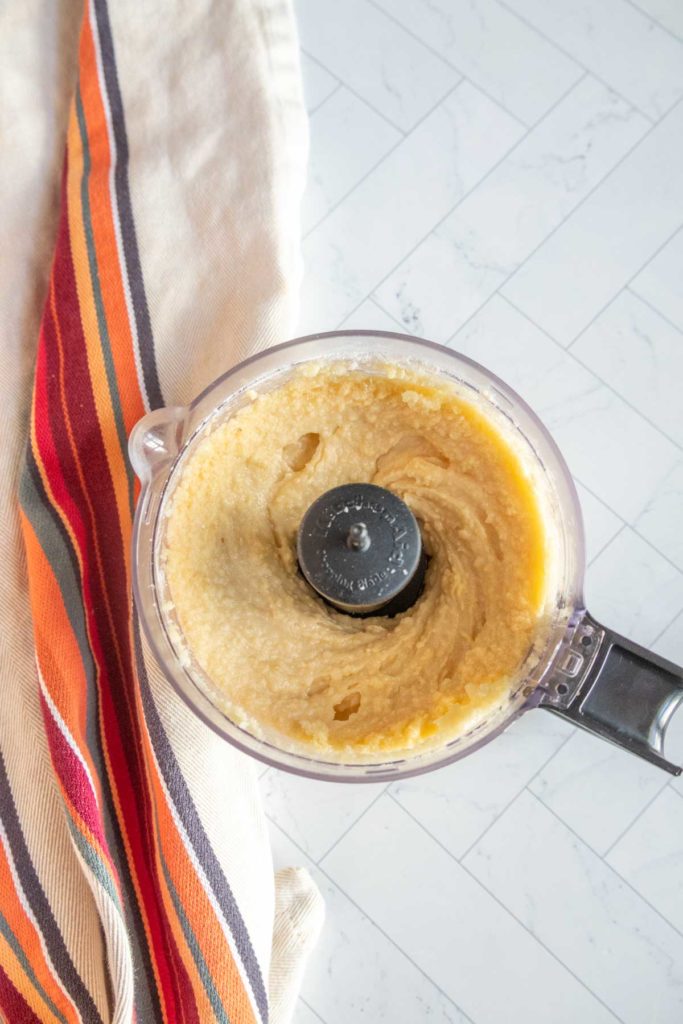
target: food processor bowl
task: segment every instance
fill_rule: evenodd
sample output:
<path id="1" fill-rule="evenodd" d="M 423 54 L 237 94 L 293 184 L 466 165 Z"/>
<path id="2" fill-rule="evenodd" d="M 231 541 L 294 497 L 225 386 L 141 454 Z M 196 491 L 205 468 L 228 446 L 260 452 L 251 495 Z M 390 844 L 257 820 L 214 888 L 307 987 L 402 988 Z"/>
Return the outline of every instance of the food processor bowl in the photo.
<path id="1" fill-rule="evenodd" d="M 342 331 L 300 338 L 256 354 L 221 376 L 188 406 L 158 409 L 143 417 L 130 435 L 130 460 L 141 484 L 133 532 L 133 580 L 135 603 L 145 635 L 167 679 L 190 708 L 233 745 L 268 764 L 312 778 L 342 781 L 379 781 L 411 776 L 451 763 L 491 741 L 522 713 L 535 707 L 550 710 L 677 775 L 681 770 L 663 757 L 663 738 L 669 719 L 683 699 L 683 671 L 595 622 L 583 603 L 584 543 L 580 506 L 572 478 L 558 448 L 538 417 L 510 387 L 477 363 L 445 347 L 404 335 L 371 331 Z M 489 419 L 515 451 L 535 490 L 547 529 L 548 582 L 542 630 L 510 686 L 508 698 L 460 734 L 387 755 L 317 756 L 281 735 L 235 723 L 221 709 L 211 682 L 183 643 L 164 576 L 162 557 L 166 510 L 185 463 L 208 434 L 258 394 L 275 389 L 306 365 L 337 362 L 380 375 L 396 364 L 428 374 L 448 384 Z"/>

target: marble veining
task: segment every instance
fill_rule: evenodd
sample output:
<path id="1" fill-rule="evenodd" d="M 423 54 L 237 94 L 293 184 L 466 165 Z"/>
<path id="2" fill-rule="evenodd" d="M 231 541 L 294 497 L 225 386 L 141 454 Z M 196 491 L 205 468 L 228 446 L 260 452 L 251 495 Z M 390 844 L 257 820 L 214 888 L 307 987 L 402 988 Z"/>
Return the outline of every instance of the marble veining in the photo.
<path id="1" fill-rule="evenodd" d="M 683 2 L 670 0 L 296 0 L 312 143 L 309 182 L 302 206 L 305 270 L 297 334 L 337 328 L 400 331 L 431 337 L 486 365 L 517 389 L 541 417 L 568 459 L 583 511 L 587 549 L 586 598 L 595 617 L 680 664 L 683 657 Z M 312 872 L 327 902 L 326 925 L 305 977 L 295 1024 L 680 1024 L 683 1015 L 683 782 L 538 710 L 466 760 L 417 779 L 365 786 L 318 784 L 265 768 L 260 773 L 277 866 L 302 863 Z M 666 733 L 667 756 L 683 762 L 683 711 Z"/>
<path id="2" fill-rule="evenodd" d="M 377 301 L 395 317 L 413 328 L 415 318 L 428 336 L 447 337 L 497 291 L 647 130 L 648 122 L 628 104 L 589 75 L 581 80 L 461 203 L 397 269 L 376 293 Z"/>

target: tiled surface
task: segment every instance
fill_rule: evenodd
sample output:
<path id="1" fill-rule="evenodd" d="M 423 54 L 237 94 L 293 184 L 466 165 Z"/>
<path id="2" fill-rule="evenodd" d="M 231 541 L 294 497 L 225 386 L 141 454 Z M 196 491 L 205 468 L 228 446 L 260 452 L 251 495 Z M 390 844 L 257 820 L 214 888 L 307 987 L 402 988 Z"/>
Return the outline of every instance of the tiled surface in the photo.
<path id="1" fill-rule="evenodd" d="M 683 178 L 679 172 L 683 155 L 683 104 L 678 103 L 641 141 L 548 238 L 503 287 L 503 293 L 561 343 L 568 345 L 670 239 L 683 218 Z"/>
<path id="2" fill-rule="evenodd" d="M 683 379 L 683 333 L 632 292 L 625 288 L 571 346 L 571 352 L 605 381 L 628 402 L 649 418 L 652 423 L 679 445 L 683 445 L 683 404 L 680 400 L 680 383 Z M 683 252 L 678 268 L 683 282 Z M 662 375 L 661 366 L 667 366 L 667 373 Z"/>
<path id="3" fill-rule="evenodd" d="M 641 1024 L 645 1021 L 679 1020 L 683 1011 L 683 936 L 556 816 L 529 792 L 524 792 L 467 857 L 464 864 L 487 889 L 499 898 L 523 925 L 590 988 L 626 1024 Z"/>
<path id="4" fill-rule="evenodd" d="M 681 285 L 681 267 L 683 267 L 683 230 L 679 230 L 673 237 L 633 280 L 630 289 L 649 303 L 679 329 L 683 331 L 683 289 Z M 683 3 L 679 7 L 683 15 Z"/>
<path id="5" fill-rule="evenodd" d="M 626 880 L 683 933 L 683 848 L 681 842 L 683 831 L 683 798 L 667 786 L 643 813 L 637 822 L 610 851 L 607 860 Z"/>
<path id="6" fill-rule="evenodd" d="M 529 132 L 495 168 L 386 280 L 377 293 L 379 303 L 416 332 L 445 340 L 493 295 L 647 130 L 647 119 L 595 79 L 587 75 Z"/>
<path id="7" fill-rule="evenodd" d="M 507 6 L 514 10 L 586 69 L 602 77 L 635 106 L 653 119 L 661 118 L 683 94 L 683 44 L 659 26 L 626 0 L 598 0 L 594 2 L 568 2 L 564 0 L 506 0 Z"/>
<path id="8" fill-rule="evenodd" d="M 302 292 L 301 330 L 306 333 L 339 323 L 393 270 L 398 259 L 408 254 L 484 176 L 503 156 L 524 131 L 521 125 L 465 80 L 455 87 L 346 198 L 306 237 L 303 248 L 307 269 Z"/>
<path id="9" fill-rule="evenodd" d="M 578 65 L 541 37 L 539 33 L 494 0 L 383 0 L 379 0 L 379 6 L 476 85 L 527 125 L 533 124 L 581 77 L 582 71 Z"/>
<path id="10" fill-rule="evenodd" d="M 460 80 L 460 74 L 392 20 L 388 19 L 368 0 L 346 0 L 342 3 L 322 3 L 318 0 L 298 0 L 297 6 L 302 47 L 325 67 L 400 129 L 409 130 Z"/>
<path id="11" fill-rule="evenodd" d="M 306 271 L 300 331 L 347 327 L 423 333 L 477 358 L 521 392 L 551 429 L 575 474 L 587 531 L 587 598 L 594 615 L 666 657 L 683 663 L 683 22 L 679 0 L 297 0 L 312 137 L 311 176 L 304 209 Z M 327 923 L 305 979 L 296 1024 L 525 1024 L 535 1022 L 678 1024 L 683 1018 L 683 784 L 542 712 L 534 712 L 467 760 L 436 773 L 388 786 L 332 786 L 267 771 L 261 776 L 278 864 L 306 863 L 326 896 Z M 667 735 L 667 752 L 683 760 L 683 711 Z"/>

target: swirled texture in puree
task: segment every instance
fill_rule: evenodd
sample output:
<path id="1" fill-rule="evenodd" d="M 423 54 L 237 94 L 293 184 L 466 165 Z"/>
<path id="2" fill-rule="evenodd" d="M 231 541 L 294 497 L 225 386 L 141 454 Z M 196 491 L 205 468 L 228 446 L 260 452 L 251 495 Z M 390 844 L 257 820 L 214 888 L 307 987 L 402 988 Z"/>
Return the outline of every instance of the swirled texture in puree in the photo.
<path id="1" fill-rule="evenodd" d="M 172 498 L 166 528 L 165 569 L 172 602 L 186 646 L 211 680 L 221 707 L 234 720 L 321 750 L 385 751 L 409 748 L 442 729 L 455 734 L 479 713 L 504 700 L 538 630 L 544 592 L 544 527 L 533 488 L 513 451 L 486 419 L 445 385 L 411 372 L 392 369 L 388 377 L 337 367 L 297 376 L 240 410 L 201 442 L 183 470 Z M 310 589 L 297 570 L 296 537 L 300 520 L 311 503 L 330 487 L 364 480 L 391 489 L 407 502 L 418 519 L 430 559 L 423 593 L 411 609 L 395 617 L 354 618 L 330 608 Z"/>

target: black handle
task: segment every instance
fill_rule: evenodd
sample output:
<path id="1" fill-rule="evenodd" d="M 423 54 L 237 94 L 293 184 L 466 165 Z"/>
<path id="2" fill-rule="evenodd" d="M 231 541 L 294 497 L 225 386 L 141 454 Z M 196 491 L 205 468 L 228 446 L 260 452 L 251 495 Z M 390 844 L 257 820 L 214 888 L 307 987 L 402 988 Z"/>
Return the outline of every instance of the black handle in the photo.
<path id="1" fill-rule="evenodd" d="M 663 742 L 668 723 L 683 700 L 683 669 L 597 623 L 587 612 L 571 629 L 540 701 L 540 706 L 676 775 L 683 770 L 663 757 Z"/>

